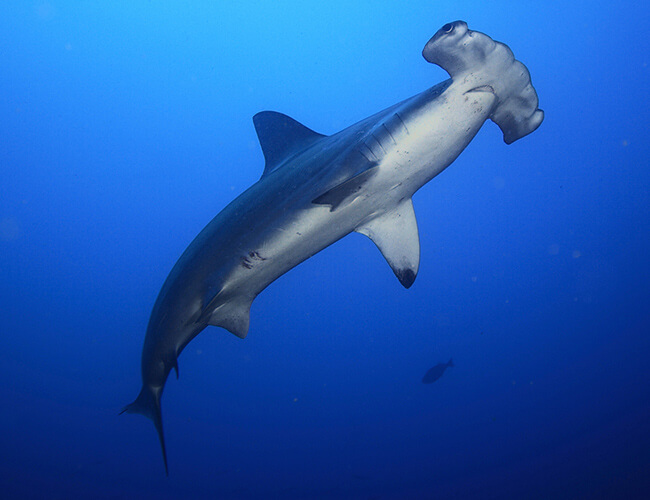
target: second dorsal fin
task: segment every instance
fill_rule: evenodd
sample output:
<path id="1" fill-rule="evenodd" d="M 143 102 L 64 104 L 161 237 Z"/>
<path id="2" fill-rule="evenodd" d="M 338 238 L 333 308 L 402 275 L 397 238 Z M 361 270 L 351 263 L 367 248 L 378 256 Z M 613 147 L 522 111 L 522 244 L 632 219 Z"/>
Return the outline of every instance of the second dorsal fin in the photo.
<path id="1" fill-rule="evenodd" d="M 315 132 L 288 116 L 274 111 L 263 111 L 253 116 L 253 121 L 266 162 L 263 177 L 276 168 L 287 157 L 307 148 L 317 140 L 326 136 Z"/>

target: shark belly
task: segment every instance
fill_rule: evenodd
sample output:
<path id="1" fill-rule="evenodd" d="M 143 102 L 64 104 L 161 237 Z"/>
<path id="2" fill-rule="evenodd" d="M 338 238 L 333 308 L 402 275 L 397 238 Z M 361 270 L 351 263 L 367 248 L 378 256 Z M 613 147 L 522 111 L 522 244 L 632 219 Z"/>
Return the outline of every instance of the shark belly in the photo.
<path id="1" fill-rule="evenodd" d="M 381 129 L 390 130 L 395 128 L 386 124 L 394 120 L 390 116 L 377 124 L 364 139 L 364 146 L 375 143 L 373 153 L 379 160 L 377 175 L 371 178 L 365 187 L 363 195 L 367 203 L 365 210 L 371 216 L 376 210 L 392 206 L 400 200 L 412 197 L 414 193 L 449 166 L 471 142 L 493 110 L 496 100 L 494 94 L 487 92 L 472 92 L 460 85 L 454 84 L 433 99 L 413 99 L 394 111 L 404 125 L 397 134 L 393 130 L 387 137 L 376 139 Z"/>
<path id="2" fill-rule="evenodd" d="M 472 139 L 487 118 L 495 100 L 493 94 L 481 92 L 468 96 L 453 86 L 443 94 L 445 98 L 423 104 L 417 103 L 416 109 L 404 109 L 403 114 L 408 117 L 400 134 L 392 132 L 391 141 L 377 140 L 375 130 L 386 127 L 385 123 L 390 117 L 377 124 L 359 143 L 359 150 L 372 148 L 372 158 L 377 159 L 376 174 L 367 180 L 344 205 L 333 211 L 312 202 L 318 192 L 318 185 L 300 197 L 289 191 L 277 193 L 287 201 L 274 209 L 262 200 L 257 211 L 264 213 L 263 224 L 246 231 L 247 236 L 238 242 L 239 255 L 233 256 L 226 269 L 219 267 L 212 279 L 211 290 L 229 298 L 243 293 L 251 300 L 277 278 L 313 255 L 376 218 L 381 216 L 404 200 L 409 200 L 416 191 L 452 163 Z M 323 181 L 320 185 L 328 185 L 328 181 Z M 251 224 L 247 219 L 242 225 Z"/>

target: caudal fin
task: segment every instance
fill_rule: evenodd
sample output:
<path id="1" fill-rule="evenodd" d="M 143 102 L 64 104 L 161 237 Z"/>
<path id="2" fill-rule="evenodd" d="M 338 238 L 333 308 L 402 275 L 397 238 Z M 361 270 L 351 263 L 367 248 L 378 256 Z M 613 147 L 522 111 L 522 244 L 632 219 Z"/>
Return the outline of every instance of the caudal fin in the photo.
<path id="1" fill-rule="evenodd" d="M 453 367 L 455 366 L 451 357 L 447 364 L 448 367 Z"/>
<path id="2" fill-rule="evenodd" d="M 144 415 L 152 420 L 156 428 L 159 438 L 162 450 L 164 465 L 166 474 L 168 477 L 168 467 L 163 430 L 160 401 L 160 391 L 156 391 L 144 385 L 134 402 L 124 407 L 120 414 L 125 413 L 131 413 Z"/>

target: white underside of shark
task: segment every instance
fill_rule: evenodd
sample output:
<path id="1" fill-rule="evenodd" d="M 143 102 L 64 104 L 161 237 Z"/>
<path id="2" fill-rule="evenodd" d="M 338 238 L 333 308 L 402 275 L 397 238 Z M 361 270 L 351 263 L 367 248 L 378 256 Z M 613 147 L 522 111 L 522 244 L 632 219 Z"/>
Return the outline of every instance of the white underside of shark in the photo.
<path id="1" fill-rule="evenodd" d="M 255 297 L 279 276 L 353 231 L 366 235 L 377 245 L 401 283 L 409 288 L 417 275 L 420 256 L 418 229 L 411 198 L 416 191 L 450 165 L 466 147 L 487 119 L 492 119 L 502 130 L 508 144 L 535 130 L 544 119 L 526 67 L 514 58 L 509 48 L 478 32 L 470 31 L 462 20 L 443 26 L 424 47 L 424 58 L 445 68 L 452 78 L 330 136 L 319 135 L 281 113 L 261 112 L 253 119 L 267 163 L 262 178 L 228 205 L 199 234 L 181 256 L 162 287 L 151 314 L 142 355 L 143 386 L 138 398 L 124 411 L 143 414 L 155 421 L 167 466 L 159 399 L 170 370 L 177 367 L 177 356 L 190 341 L 209 325 L 222 327 L 243 339 L 248 332 L 250 307 Z"/>

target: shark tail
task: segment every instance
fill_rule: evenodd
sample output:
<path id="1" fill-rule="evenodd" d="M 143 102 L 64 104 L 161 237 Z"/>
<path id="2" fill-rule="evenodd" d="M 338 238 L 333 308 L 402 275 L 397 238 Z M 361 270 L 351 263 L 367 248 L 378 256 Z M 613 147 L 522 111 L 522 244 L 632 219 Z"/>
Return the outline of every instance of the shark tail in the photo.
<path id="1" fill-rule="evenodd" d="M 157 391 L 149 386 L 144 385 L 135 401 L 123 408 L 120 414 L 125 413 L 141 414 L 151 419 L 155 425 L 161 445 L 166 476 L 169 476 L 165 443 L 164 439 L 160 401 L 161 391 Z"/>
<path id="2" fill-rule="evenodd" d="M 455 366 L 453 362 L 453 360 L 451 357 L 447 364 L 448 367 L 453 367 Z"/>

